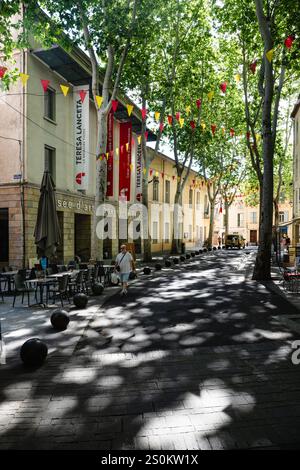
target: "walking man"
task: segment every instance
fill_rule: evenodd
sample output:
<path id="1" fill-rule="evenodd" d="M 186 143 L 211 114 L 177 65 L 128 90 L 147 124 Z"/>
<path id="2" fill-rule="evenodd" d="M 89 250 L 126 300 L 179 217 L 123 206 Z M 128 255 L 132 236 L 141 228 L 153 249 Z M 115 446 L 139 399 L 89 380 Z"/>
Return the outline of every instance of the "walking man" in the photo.
<path id="1" fill-rule="evenodd" d="M 128 282 L 130 272 L 135 270 L 134 267 L 132 255 L 127 250 L 126 245 L 121 245 L 121 251 L 117 256 L 116 261 L 115 270 L 119 272 L 121 284 L 122 284 L 122 288 L 121 295 L 125 295 L 127 294 Z"/>

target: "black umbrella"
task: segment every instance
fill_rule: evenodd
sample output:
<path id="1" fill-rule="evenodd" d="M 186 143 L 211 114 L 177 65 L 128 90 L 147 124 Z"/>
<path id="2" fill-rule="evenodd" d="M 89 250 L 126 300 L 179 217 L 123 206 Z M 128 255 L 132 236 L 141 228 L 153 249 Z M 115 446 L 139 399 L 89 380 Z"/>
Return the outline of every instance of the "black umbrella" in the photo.
<path id="1" fill-rule="evenodd" d="M 37 249 L 38 257 L 50 257 L 54 255 L 57 247 L 61 242 L 61 234 L 56 210 L 55 187 L 53 180 L 49 172 L 45 170 L 40 190 L 40 196 L 38 208 L 38 212 L 36 224 L 34 232 L 35 242 Z"/>

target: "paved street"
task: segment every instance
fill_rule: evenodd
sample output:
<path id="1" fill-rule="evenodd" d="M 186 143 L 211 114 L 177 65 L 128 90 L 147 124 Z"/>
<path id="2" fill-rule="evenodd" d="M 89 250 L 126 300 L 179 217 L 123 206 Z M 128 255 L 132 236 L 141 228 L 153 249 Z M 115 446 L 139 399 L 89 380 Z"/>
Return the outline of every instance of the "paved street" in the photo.
<path id="1" fill-rule="evenodd" d="M 251 280 L 250 275 L 255 252 L 245 250 L 238 252 L 219 251 L 202 255 L 174 269 L 165 269 L 148 277 L 142 275 L 130 288 L 126 299 L 114 294 L 101 308 L 93 307 L 71 348 L 66 346 L 74 329 L 56 334 L 61 335 L 60 346 L 52 349 L 44 366 L 35 371 L 25 371 L 16 354 L 12 354 L 4 367 L 0 365 L 0 448 L 43 449 L 183 449 L 300 448 L 300 365 L 293 365 L 291 343 L 299 336 L 277 320 L 280 316 L 297 314 L 298 310 L 282 297 Z M 41 324 L 40 338 L 44 330 Z"/>

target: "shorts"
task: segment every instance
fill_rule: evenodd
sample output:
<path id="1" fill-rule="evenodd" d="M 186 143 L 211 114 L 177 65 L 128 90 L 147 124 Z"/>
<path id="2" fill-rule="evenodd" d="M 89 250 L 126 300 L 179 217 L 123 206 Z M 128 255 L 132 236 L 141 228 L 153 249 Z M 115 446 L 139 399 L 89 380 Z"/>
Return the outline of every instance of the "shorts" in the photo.
<path id="1" fill-rule="evenodd" d="M 128 282 L 129 278 L 129 273 L 119 273 L 119 275 L 121 283 L 126 282 Z"/>

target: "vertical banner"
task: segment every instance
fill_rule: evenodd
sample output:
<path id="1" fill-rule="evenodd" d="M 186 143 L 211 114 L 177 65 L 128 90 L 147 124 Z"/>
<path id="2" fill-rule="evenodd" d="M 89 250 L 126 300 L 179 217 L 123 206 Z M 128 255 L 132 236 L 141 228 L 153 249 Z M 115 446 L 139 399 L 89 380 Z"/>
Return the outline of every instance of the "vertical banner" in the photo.
<path id="1" fill-rule="evenodd" d="M 132 134 L 132 126 L 131 122 L 127 122 L 123 123 L 120 123 L 120 141 L 119 145 L 120 149 L 119 166 L 119 196 L 123 196 L 128 202 L 130 199 L 130 182 L 131 172 L 130 168 L 131 160 L 131 150 L 132 142 L 131 144 Z M 128 146 L 125 145 L 128 144 Z"/>
<path id="2" fill-rule="evenodd" d="M 85 86 L 74 87 L 73 91 L 74 101 L 74 118 L 75 140 L 75 189 L 80 190 L 84 190 L 88 189 L 89 175 L 89 85 L 83 85 Z M 87 94 L 83 102 L 79 93 L 86 90 Z"/>
<path id="3" fill-rule="evenodd" d="M 111 109 L 108 115 L 107 126 L 107 147 L 106 152 L 109 153 L 107 164 L 107 196 L 113 196 L 113 174 L 114 156 L 113 152 L 114 148 L 113 146 L 114 138 L 113 140 L 114 126 L 114 113 L 112 109 Z"/>
<path id="4" fill-rule="evenodd" d="M 142 201 L 142 187 L 143 171 L 142 150 L 142 145 L 138 144 L 137 148 L 136 161 L 136 184 L 135 182 L 136 190 L 136 200 L 140 202 Z"/>

